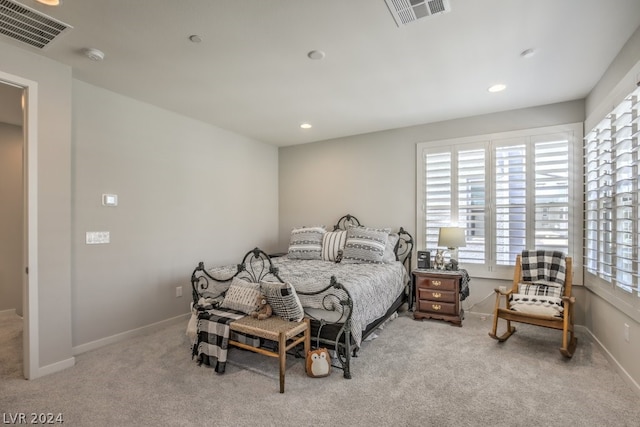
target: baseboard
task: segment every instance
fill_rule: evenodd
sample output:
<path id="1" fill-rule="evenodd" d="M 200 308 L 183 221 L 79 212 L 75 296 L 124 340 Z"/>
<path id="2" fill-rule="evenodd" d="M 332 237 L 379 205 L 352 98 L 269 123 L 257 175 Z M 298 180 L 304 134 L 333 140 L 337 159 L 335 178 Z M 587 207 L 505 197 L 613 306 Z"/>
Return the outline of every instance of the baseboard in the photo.
<path id="1" fill-rule="evenodd" d="M 0 310 L 0 315 L 14 315 L 16 314 L 16 310 L 15 308 L 11 308 L 11 309 Z"/>
<path id="2" fill-rule="evenodd" d="M 74 366 L 75 364 L 75 359 L 76 358 L 73 357 L 48 365 L 38 368 L 36 375 L 29 378 L 30 380 L 64 370 Z"/>
<path id="3" fill-rule="evenodd" d="M 580 330 L 585 332 L 589 334 L 594 341 L 600 348 L 604 353 L 607 359 L 622 378 L 632 389 L 640 398 L 640 386 L 629 374 L 624 368 L 608 350 L 602 343 L 587 327 L 583 326 L 575 325 L 576 331 Z"/>
<path id="4" fill-rule="evenodd" d="M 184 321 L 185 323 L 185 330 L 190 313 L 186 313 L 178 316 L 128 331 L 120 333 L 84 344 L 79 345 L 72 348 L 72 354 L 76 356 L 82 353 L 100 348 L 104 346 L 139 336 L 162 329 L 179 322 Z"/>

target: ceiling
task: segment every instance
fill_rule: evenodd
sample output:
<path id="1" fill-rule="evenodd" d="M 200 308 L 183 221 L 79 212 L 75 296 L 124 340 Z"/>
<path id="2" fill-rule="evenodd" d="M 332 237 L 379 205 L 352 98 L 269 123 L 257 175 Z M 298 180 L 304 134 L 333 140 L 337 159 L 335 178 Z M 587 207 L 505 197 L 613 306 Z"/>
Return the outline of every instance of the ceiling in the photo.
<path id="1" fill-rule="evenodd" d="M 44 6 L 33 0 L 18 0 L 22 4 L 42 12 L 73 27 L 41 50 L 0 35 L 0 40 L 70 65 L 75 78 L 273 145 L 285 146 L 445 120 L 584 98 L 596 84 L 620 49 L 640 24 L 640 0 L 450 0 L 451 12 L 397 26 L 384 0 L 63 0 L 59 7 Z M 90 61 L 81 50 L 94 47 L 106 53 L 103 62 Z M 505 83 L 507 90 L 489 94 L 487 88 L 495 83 Z M 325 59 L 313 60 L 306 55 L 313 50 L 325 51 Z M 525 49 L 535 49 L 533 57 L 520 56 Z M 201 43 L 190 42 L 189 35 L 199 35 Z M 310 130 L 299 128 L 304 121 L 314 125 Z"/>

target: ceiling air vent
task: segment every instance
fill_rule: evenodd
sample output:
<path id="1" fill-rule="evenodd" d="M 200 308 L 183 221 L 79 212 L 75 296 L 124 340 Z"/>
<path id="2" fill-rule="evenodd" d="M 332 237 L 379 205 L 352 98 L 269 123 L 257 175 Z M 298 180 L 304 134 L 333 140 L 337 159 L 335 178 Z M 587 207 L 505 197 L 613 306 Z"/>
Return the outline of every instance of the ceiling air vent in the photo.
<path id="1" fill-rule="evenodd" d="M 10 0 L 0 0 L 0 34 L 40 49 L 44 48 L 57 37 L 72 27 L 30 8 Z"/>
<path id="2" fill-rule="evenodd" d="M 423 18 L 429 17 L 434 15 L 446 13 L 451 11 L 450 0 L 385 0 L 388 7 L 396 22 L 399 27 Z"/>

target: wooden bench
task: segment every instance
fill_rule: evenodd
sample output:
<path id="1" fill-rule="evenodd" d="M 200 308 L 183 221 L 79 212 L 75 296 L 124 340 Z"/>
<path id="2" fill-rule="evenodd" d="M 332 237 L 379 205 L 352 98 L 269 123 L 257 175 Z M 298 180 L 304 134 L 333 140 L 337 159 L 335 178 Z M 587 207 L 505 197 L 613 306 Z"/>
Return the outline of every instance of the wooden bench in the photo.
<path id="1" fill-rule="evenodd" d="M 229 340 L 229 344 L 240 348 L 279 359 L 279 371 L 280 393 L 284 393 L 285 383 L 286 352 L 300 343 L 304 343 L 304 356 L 310 351 L 310 322 L 308 318 L 304 318 L 302 322 L 294 322 L 285 320 L 277 316 L 273 316 L 267 319 L 261 320 L 256 319 L 250 316 L 247 316 L 230 323 L 230 330 L 274 341 L 278 343 L 278 352 L 272 351 L 267 349 L 254 347 L 234 340 Z"/>

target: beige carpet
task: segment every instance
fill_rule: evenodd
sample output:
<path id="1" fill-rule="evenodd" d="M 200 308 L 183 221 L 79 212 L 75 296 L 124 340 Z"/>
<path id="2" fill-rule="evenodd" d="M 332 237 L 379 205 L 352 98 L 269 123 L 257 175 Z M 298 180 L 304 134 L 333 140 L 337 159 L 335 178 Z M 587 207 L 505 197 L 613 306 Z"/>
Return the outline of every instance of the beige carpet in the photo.
<path id="1" fill-rule="evenodd" d="M 640 419 L 640 399 L 615 372 L 597 346 L 584 334 L 579 335 L 578 349 L 572 360 L 565 360 L 558 352 L 560 332 L 522 325 L 508 342 L 500 344 L 488 337 L 490 322 L 469 314 L 461 329 L 439 321 L 414 321 L 405 313 L 379 331 L 377 340 L 365 343 L 359 357 L 353 360 L 353 379 L 346 381 L 336 369 L 330 377 L 314 379 L 305 376 L 302 359 L 289 359 L 285 394 L 278 394 L 277 360 L 235 349 L 231 351 L 226 374 L 219 375 L 191 360 L 188 340 L 184 334 L 186 325 L 175 325 L 133 340 L 125 341 L 79 355 L 73 368 L 32 381 L 21 380 L 15 368 L 3 369 L 0 381 L 0 412 L 61 413 L 68 426 L 124 426 L 169 425 L 264 426 L 341 425 L 474 426 L 637 426 Z M 0 349 L 9 347 L 2 341 Z"/>

